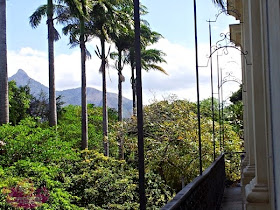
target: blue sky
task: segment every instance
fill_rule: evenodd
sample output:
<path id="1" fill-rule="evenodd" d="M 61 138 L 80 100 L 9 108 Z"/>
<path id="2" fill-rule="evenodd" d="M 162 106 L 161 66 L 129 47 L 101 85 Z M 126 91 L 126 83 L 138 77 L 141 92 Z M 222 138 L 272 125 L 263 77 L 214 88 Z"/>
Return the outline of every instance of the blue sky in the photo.
<path id="1" fill-rule="evenodd" d="M 161 98 L 169 94 L 177 94 L 180 98 L 195 99 L 193 92 L 195 88 L 194 55 L 194 36 L 193 13 L 193 1 L 178 0 L 174 1 L 166 0 L 143 0 L 142 3 L 148 8 L 149 14 L 144 17 L 150 24 L 152 29 L 162 34 L 165 38 L 154 46 L 164 51 L 167 55 L 166 59 L 169 63 L 162 65 L 169 73 L 168 77 L 157 72 L 143 73 L 143 90 L 146 95 L 144 99 L 147 104 L 152 97 Z M 10 76 L 16 72 L 18 68 L 22 68 L 33 78 L 47 85 L 47 28 L 44 19 L 41 25 L 36 29 L 32 29 L 29 23 L 29 16 L 37 9 L 39 5 L 45 4 L 47 0 L 27 0 L 21 1 L 7 0 L 7 35 L 9 71 Z M 79 55 L 79 48 L 69 49 L 68 42 L 68 38 L 62 35 L 62 39 L 55 43 L 56 67 L 56 84 L 58 89 L 66 89 L 80 86 Z M 206 56 L 209 55 L 209 42 L 208 24 L 206 20 L 214 20 L 219 9 L 213 4 L 211 0 L 197 0 L 198 39 L 199 45 L 199 65 L 204 65 L 207 61 Z M 88 61 L 88 85 L 96 88 L 101 89 L 101 75 L 97 74 L 100 62 L 97 58 Z M 221 15 L 216 23 L 212 25 L 213 43 L 220 39 L 220 33 L 228 30 L 228 24 L 236 23 L 235 18 L 225 15 Z M 209 69 L 200 69 L 201 77 L 202 97 L 209 97 Z M 109 69 L 108 89 L 113 92 L 117 92 L 117 77 L 113 67 Z M 124 95 L 130 99 L 129 68 L 123 72 L 127 80 L 124 84 Z M 95 46 L 99 44 L 98 40 L 94 40 L 87 45 L 89 49 L 94 55 Z M 238 63 L 240 59 L 236 53 L 232 53 L 231 57 L 227 58 L 222 58 L 230 60 L 235 59 Z M 236 65 L 229 68 L 241 68 Z M 225 68 L 230 65 L 225 63 Z M 240 72 L 236 76 L 240 76 Z M 158 78 L 155 82 L 154 78 Z M 59 32 L 61 27 L 58 27 Z"/>

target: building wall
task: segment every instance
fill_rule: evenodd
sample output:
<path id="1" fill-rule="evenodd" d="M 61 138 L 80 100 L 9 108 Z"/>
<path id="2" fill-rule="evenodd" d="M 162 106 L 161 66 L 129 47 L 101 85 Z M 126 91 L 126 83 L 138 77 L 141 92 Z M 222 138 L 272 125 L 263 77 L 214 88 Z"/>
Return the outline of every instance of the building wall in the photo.
<path id="1" fill-rule="evenodd" d="M 269 85 L 270 105 L 270 128 L 271 150 L 271 156 L 272 162 L 271 164 L 273 176 L 271 176 L 271 182 L 273 194 L 274 204 L 275 209 L 280 210 L 280 4 L 279 0 L 266 0 L 267 21 L 268 47 L 268 81 Z"/>
<path id="2" fill-rule="evenodd" d="M 237 5 L 242 15 L 242 44 L 241 48 L 249 53 L 247 58 L 252 58 L 252 65 L 243 64 L 243 80 L 246 84 L 245 105 L 246 125 L 245 123 L 246 134 L 253 133 L 249 135 L 245 135 L 247 144 L 246 153 L 248 161 L 245 163 L 248 167 L 244 167 L 242 178 L 244 202 L 245 209 L 251 210 L 268 210 L 273 209 L 280 210 L 280 0 L 230 0 L 231 4 Z M 237 32 L 233 27 L 231 33 Z M 250 118 L 250 112 L 252 112 L 252 118 Z"/>

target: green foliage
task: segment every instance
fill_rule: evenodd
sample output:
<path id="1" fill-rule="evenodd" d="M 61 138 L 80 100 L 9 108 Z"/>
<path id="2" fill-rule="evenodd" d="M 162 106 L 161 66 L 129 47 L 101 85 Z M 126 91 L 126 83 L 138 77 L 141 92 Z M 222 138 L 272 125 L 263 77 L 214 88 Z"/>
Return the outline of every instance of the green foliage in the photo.
<path id="1" fill-rule="evenodd" d="M 48 121 L 49 113 L 49 102 L 46 93 L 42 92 L 36 97 L 32 96 L 30 104 L 30 107 L 28 111 L 30 115 L 31 116 L 38 119 L 42 122 L 44 122 Z M 63 100 L 62 102 L 62 97 L 60 94 L 56 99 L 57 116 L 59 120 L 63 114 L 64 110 L 63 106 L 64 104 Z"/>
<path id="2" fill-rule="evenodd" d="M 21 183 L 20 186 L 24 183 L 32 183 L 35 189 L 39 189 L 43 187 L 47 189 L 49 196 L 48 202 L 44 203 L 40 208 L 41 209 L 80 209 L 71 203 L 76 198 L 69 193 L 64 186 L 66 184 L 61 181 L 61 177 L 63 173 L 59 167 L 54 165 L 50 166 L 46 166 L 40 162 L 33 162 L 26 160 L 20 160 L 9 167 L 5 168 L 0 178 L 1 183 L 0 187 L 2 190 L 0 194 L 0 206 L 2 210 L 5 206 L 5 209 L 12 208 L 5 202 L 6 198 L 3 188 L 8 190 Z"/>
<path id="3" fill-rule="evenodd" d="M 60 141 L 59 136 L 58 137 L 54 128 L 50 128 L 44 129 L 38 126 L 35 121 L 31 117 L 21 121 L 18 126 L 5 125 L 0 127 L 0 139 L 6 143 L 5 148 L 6 154 L 0 157 L 0 162 L 2 166 L 8 166 L 19 160 L 26 159 L 33 161 L 39 161 L 45 163 L 60 162 L 68 158 L 75 158 L 74 154 L 71 148 L 72 145 L 68 142 L 64 141 Z"/>
<path id="4" fill-rule="evenodd" d="M 66 107 L 57 129 L 51 128 L 41 123 L 30 117 L 23 120 L 16 126 L 8 125 L 4 125 L 0 127 L 0 139 L 6 144 L 2 146 L 4 153 L 0 155 L 0 209 L 13 209 L 7 202 L 8 191 L 17 186 L 21 186 L 27 193 L 32 189 L 39 189 L 44 186 L 48 191 L 49 197 L 47 202 L 38 207 L 38 209 L 138 209 L 138 170 L 134 165 L 124 161 L 119 161 L 113 158 L 106 157 L 97 151 L 102 151 L 102 126 L 100 125 L 102 121 L 102 108 L 89 105 L 90 139 L 90 146 L 96 150 L 79 151 L 80 125 L 80 115 L 81 109 L 77 106 L 70 106 Z M 146 175 L 147 183 L 147 205 L 149 209 L 158 209 L 174 196 L 173 192 L 158 175 L 151 170 L 148 170 Z M 111 110 L 109 116 L 110 122 L 115 122 L 117 118 L 115 110 Z M 117 146 L 115 143 L 115 149 L 112 153 L 117 155 Z"/>
<path id="5" fill-rule="evenodd" d="M 124 161 L 120 161 L 106 157 L 102 154 L 92 151 L 82 151 L 83 160 L 81 163 L 77 163 L 72 169 L 77 172 L 71 176 L 72 183 L 69 190 L 81 198 L 77 203 L 78 206 L 86 206 L 87 208 L 100 207 L 103 209 L 138 209 L 138 173 L 136 169 L 131 167 Z M 153 209 L 163 206 L 173 195 L 171 189 L 164 184 L 160 177 L 150 171 L 146 174 L 147 184 L 146 189 L 147 193 L 148 207 Z"/>
<path id="6" fill-rule="evenodd" d="M 242 101 L 238 101 L 226 107 L 224 111 L 225 115 L 225 120 L 232 125 L 235 132 L 239 135 L 240 139 L 244 139 L 243 132 L 243 103 Z"/>
<path id="7" fill-rule="evenodd" d="M 172 98 L 164 101 L 156 102 L 144 108 L 144 120 L 145 156 L 146 166 L 147 170 L 155 170 L 167 184 L 177 191 L 181 190 L 182 181 L 188 183 L 199 174 L 199 165 L 197 123 L 197 116 L 194 104 L 187 101 L 179 100 Z M 137 160 L 137 134 L 136 119 L 132 118 L 123 124 L 123 135 L 125 139 L 125 153 L 127 161 L 136 164 Z M 202 141 L 202 152 L 203 170 L 207 168 L 213 161 L 213 144 L 211 132 L 212 132 L 212 121 L 207 117 L 201 117 Z M 240 151 L 240 140 L 230 125 L 227 124 L 225 132 L 225 147 L 227 151 Z M 216 137 L 216 154 L 219 154 L 218 140 Z M 227 173 L 228 177 L 237 178 L 232 174 Z M 215 123 L 216 131 L 219 131 L 218 123 Z M 118 132 L 122 130 L 120 127 L 116 128 Z M 233 173 L 237 173 L 237 171 L 230 171 Z"/>
<path id="8" fill-rule="evenodd" d="M 48 106 L 48 99 L 46 95 L 46 93 L 42 92 L 38 95 L 40 96 L 35 97 L 33 96 L 30 104 L 29 115 L 41 121 L 42 122 L 46 122 L 48 119 L 48 111 L 49 107 Z"/>
<path id="9" fill-rule="evenodd" d="M 231 95 L 230 100 L 233 104 L 235 104 L 240 101 L 242 101 L 242 85 L 240 85 L 240 87 L 237 92 L 232 93 L 232 97 Z"/>
<path id="10" fill-rule="evenodd" d="M 210 98 L 209 98 L 202 100 L 200 103 L 200 111 L 202 116 L 212 119 L 212 99 Z M 219 104 L 218 100 L 214 98 L 214 106 L 213 104 L 214 110 L 214 120 L 217 121 L 218 121 L 219 117 L 218 112 L 219 108 L 218 104 Z"/>
<path id="11" fill-rule="evenodd" d="M 58 122 L 58 130 L 60 138 L 64 141 L 71 142 L 75 148 L 79 148 L 81 140 L 81 106 L 76 106 L 70 105 L 64 108 L 64 112 L 61 117 L 61 118 Z M 103 136 L 102 125 L 102 107 L 96 107 L 90 103 L 88 106 L 88 139 L 89 137 L 88 144 L 89 144 L 88 148 L 96 150 L 103 154 L 103 144 L 102 140 Z M 109 128 L 117 121 L 117 114 L 115 110 L 108 108 Z M 110 148 L 110 151 L 112 154 L 116 152 L 117 147 Z"/>
<path id="12" fill-rule="evenodd" d="M 44 122 L 48 120 L 49 112 L 49 104 L 48 99 L 45 93 L 41 92 L 39 96 L 35 97 L 30 93 L 30 89 L 28 85 L 24 86 L 17 87 L 16 82 L 11 80 L 9 83 L 9 115 L 10 121 L 12 125 L 16 125 L 22 120 L 30 116 L 40 120 L 40 121 Z M 58 96 L 56 99 L 57 110 L 58 118 L 60 118 L 64 111 L 63 107 L 64 102 L 62 100 L 62 96 Z"/>
<path id="13" fill-rule="evenodd" d="M 30 106 L 30 103 L 32 96 L 30 93 L 30 88 L 27 86 L 25 86 L 17 87 L 15 81 L 10 81 L 9 84 L 9 114 L 10 122 L 14 125 L 18 124 L 18 122 L 22 119 L 26 118 L 28 115 L 28 110 Z"/>
<path id="14" fill-rule="evenodd" d="M 44 187 L 48 189 L 49 200 L 43 204 L 37 209 L 139 209 L 138 203 L 137 136 L 137 120 L 133 117 L 123 122 L 117 122 L 117 112 L 109 108 L 110 150 L 111 157 L 103 156 L 102 108 L 88 105 L 89 138 L 89 150 L 80 151 L 81 131 L 81 107 L 70 105 L 62 109 L 57 129 L 50 127 L 44 122 L 42 115 L 40 119 L 26 115 L 18 118 L 17 125 L 7 124 L 0 127 L 1 152 L 0 159 L 0 209 L 13 209 L 7 202 L 8 190 L 19 185 L 27 192 Z M 196 104 L 187 101 L 179 100 L 175 97 L 171 97 L 163 101 L 156 102 L 144 108 L 144 125 L 147 209 L 158 209 L 174 196 L 174 191 L 180 191 L 182 184 L 190 183 L 199 173 L 199 163 Z M 226 172 L 228 180 L 235 181 L 239 179 L 239 172 L 240 158 L 232 152 L 241 151 L 242 143 L 237 135 L 242 129 L 242 102 L 237 102 L 224 109 L 225 117 L 223 134 L 225 142 L 219 142 L 219 123 L 215 121 L 216 139 L 216 154 L 220 153 L 220 147 L 224 146 L 223 150 L 226 154 Z M 213 150 L 211 110 L 211 100 L 207 99 L 201 102 L 202 159 L 204 171 L 213 162 Z M 26 95 L 20 95 L 20 89 L 22 93 L 28 93 L 28 89 L 17 88 L 14 82 L 11 97 L 15 100 L 24 101 Z M 125 160 L 115 160 L 118 156 L 118 136 L 124 137 Z M 40 99 L 35 107 L 40 107 Z M 26 110 L 31 109 L 26 106 Z"/>

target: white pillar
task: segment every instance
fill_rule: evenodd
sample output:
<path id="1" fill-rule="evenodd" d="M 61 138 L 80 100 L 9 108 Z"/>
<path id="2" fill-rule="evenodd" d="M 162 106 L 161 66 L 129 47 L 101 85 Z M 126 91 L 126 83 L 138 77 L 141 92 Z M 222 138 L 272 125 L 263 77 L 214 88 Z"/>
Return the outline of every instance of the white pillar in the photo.
<path id="1" fill-rule="evenodd" d="M 245 187 L 247 203 L 246 208 L 250 210 L 255 210 L 270 209 L 269 203 L 268 182 L 268 152 L 267 148 L 268 140 L 267 131 L 268 133 L 267 120 L 267 108 L 266 103 L 267 99 L 266 94 L 266 62 L 265 46 L 265 41 L 263 21 L 265 18 L 263 15 L 263 11 L 262 0 L 250 0 L 251 14 L 250 14 L 252 21 L 251 27 L 252 51 L 252 59 L 253 63 L 252 68 L 253 101 L 253 120 L 255 151 L 255 178 Z"/>
<path id="2" fill-rule="evenodd" d="M 244 169 L 242 175 L 241 183 L 243 187 L 243 193 L 246 185 L 254 178 L 255 174 L 255 161 L 254 140 L 253 119 L 253 95 L 252 88 L 253 90 L 252 81 L 252 57 L 251 44 L 252 46 L 251 39 L 251 32 L 250 28 L 251 22 L 251 17 L 250 13 L 251 13 L 249 5 L 251 0 L 243 0 L 243 21 L 242 25 L 243 31 L 243 51 L 247 53 L 246 58 L 244 61 L 244 81 L 246 89 L 245 90 L 246 92 L 244 102 L 245 107 L 244 108 L 245 121 L 244 123 L 245 135 L 247 146 L 246 155 L 248 159 L 248 165 Z"/>
<path id="3" fill-rule="evenodd" d="M 270 181 L 269 183 L 271 187 L 270 193 L 270 197 L 273 202 L 272 205 L 272 209 L 280 209 L 280 113 L 279 109 L 280 105 L 280 61 L 279 57 L 280 41 L 280 0 L 267 0 L 267 11 L 268 17 L 267 21 L 268 33 L 268 44 L 267 46 L 269 55 L 268 60 L 268 64 L 269 68 L 268 70 L 269 92 L 270 97 L 269 104 L 269 112 L 270 116 L 269 120 L 270 124 L 270 136 L 271 141 L 269 147 L 269 156 L 271 157 L 270 168 L 271 175 L 270 176 Z"/>
<path id="4" fill-rule="evenodd" d="M 248 99 L 247 90 L 246 71 L 247 59 L 245 55 L 241 56 L 242 62 L 241 61 L 242 75 L 242 92 L 243 112 L 243 132 L 244 132 L 243 136 L 244 140 L 244 144 L 245 156 L 241 164 L 241 173 L 242 173 L 244 169 L 249 163 L 249 151 L 248 153 L 249 147 L 249 140 L 248 125 Z M 246 30 L 244 22 L 244 12 L 244 0 L 242 2 L 242 6 L 241 11 L 239 11 L 242 15 L 241 30 L 241 50 L 245 53 L 245 47 L 246 45 L 245 40 L 246 34 L 245 36 Z"/>

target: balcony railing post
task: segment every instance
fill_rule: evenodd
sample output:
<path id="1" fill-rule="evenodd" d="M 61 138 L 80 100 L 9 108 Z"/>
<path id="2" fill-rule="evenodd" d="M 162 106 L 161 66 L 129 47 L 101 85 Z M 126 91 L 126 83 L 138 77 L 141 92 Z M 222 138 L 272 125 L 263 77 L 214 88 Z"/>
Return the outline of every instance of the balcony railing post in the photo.
<path id="1" fill-rule="evenodd" d="M 196 64 L 196 74 L 197 92 L 197 112 L 198 128 L 198 132 L 199 150 L 199 159 L 200 175 L 202 175 L 202 161 L 201 136 L 201 130 L 200 113 L 200 99 L 199 84 L 199 80 L 198 63 L 198 54 L 197 37 L 197 21 L 196 4 L 196 0 L 194 0 L 194 19 L 195 37 L 195 46 Z"/>

